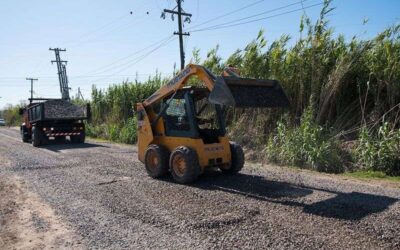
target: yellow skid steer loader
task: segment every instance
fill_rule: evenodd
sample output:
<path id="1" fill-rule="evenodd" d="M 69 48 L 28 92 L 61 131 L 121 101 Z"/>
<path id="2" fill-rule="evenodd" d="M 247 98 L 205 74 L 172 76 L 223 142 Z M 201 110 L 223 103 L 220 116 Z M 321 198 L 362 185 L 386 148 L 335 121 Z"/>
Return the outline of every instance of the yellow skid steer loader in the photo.
<path id="1" fill-rule="evenodd" d="M 233 68 L 226 68 L 221 76 L 216 76 L 202 66 L 189 64 L 186 68 L 142 103 L 138 103 L 136 108 L 138 124 L 138 159 L 144 163 L 149 175 L 154 178 L 162 177 L 170 172 L 175 181 L 182 184 L 193 182 L 207 167 L 219 167 L 223 173 L 232 174 L 238 173 L 244 167 L 244 154 L 241 146 L 229 140 L 226 135 L 225 124 L 223 116 L 223 109 L 228 106 L 244 108 L 275 107 L 284 107 L 289 105 L 289 101 L 278 82 L 274 80 L 259 80 L 247 78 L 241 78 Z M 203 83 L 204 87 L 188 86 L 188 81 L 191 76 L 195 76 Z"/>

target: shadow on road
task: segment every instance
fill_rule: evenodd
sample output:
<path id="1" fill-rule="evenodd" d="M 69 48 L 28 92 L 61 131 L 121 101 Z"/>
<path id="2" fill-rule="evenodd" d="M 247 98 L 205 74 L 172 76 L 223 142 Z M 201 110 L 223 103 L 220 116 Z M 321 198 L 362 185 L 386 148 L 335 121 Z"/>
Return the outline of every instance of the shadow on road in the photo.
<path id="1" fill-rule="evenodd" d="M 72 143 L 68 140 L 64 142 L 58 142 L 52 141 L 45 145 L 41 146 L 41 148 L 49 150 L 54 152 L 58 152 L 62 150 L 73 149 L 95 148 L 97 147 L 108 148 L 107 146 L 89 143 Z"/>
<path id="2" fill-rule="evenodd" d="M 346 193 L 338 192 L 329 190 L 304 186 L 299 186 L 284 182 L 270 181 L 260 176 L 244 174 L 240 174 L 233 176 L 227 176 L 217 171 L 209 172 L 205 174 L 192 187 L 209 190 L 216 190 L 231 193 L 264 201 L 290 206 L 302 207 L 304 213 L 326 217 L 347 220 L 359 220 L 371 214 L 378 213 L 385 210 L 391 205 L 399 200 L 389 197 L 356 192 Z M 299 199 L 315 192 L 325 192 L 335 196 L 325 200 L 321 200 L 311 204 L 304 203 Z"/>

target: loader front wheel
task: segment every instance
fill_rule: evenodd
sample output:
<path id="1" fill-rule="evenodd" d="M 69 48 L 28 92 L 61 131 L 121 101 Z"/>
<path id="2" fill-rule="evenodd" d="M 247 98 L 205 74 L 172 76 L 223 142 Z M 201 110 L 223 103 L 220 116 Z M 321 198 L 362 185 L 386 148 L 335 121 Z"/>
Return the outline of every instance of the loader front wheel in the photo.
<path id="1" fill-rule="evenodd" d="M 240 172 L 244 165 L 245 160 L 244 155 L 244 153 L 242 147 L 238 144 L 234 142 L 230 142 L 231 160 L 231 164 L 227 167 L 222 167 L 220 168 L 223 173 L 228 174 L 235 174 L 239 172 Z"/>
<path id="2" fill-rule="evenodd" d="M 201 170 L 198 159 L 197 153 L 193 150 L 189 148 L 184 146 L 180 146 L 174 150 L 170 157 L 170 168 L 172 176 L 177 183 L 184 184 L 191 183 L 197 179 L 201 172 Z"/>
<path id="3" fill-rule="evenodd" d="M 162 146 L 153 144 L 152 144 L 150 145 L 149 145 L 145 153 L 145 164 L 146 170 L 149 176 L 153 178 L 159 178 L 166 175 L 168 172 L 168 161 L 169 153 L 167 149 Z"/>

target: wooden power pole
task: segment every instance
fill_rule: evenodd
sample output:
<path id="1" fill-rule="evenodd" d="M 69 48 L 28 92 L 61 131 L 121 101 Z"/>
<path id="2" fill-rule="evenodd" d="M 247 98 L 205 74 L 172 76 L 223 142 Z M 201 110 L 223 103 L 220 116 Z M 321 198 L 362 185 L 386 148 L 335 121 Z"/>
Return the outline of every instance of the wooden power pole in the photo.
<path id="1" fill-rule="evenodd" d="M 164 11 L 161 16 L 161 17 L 165 19 L 165 13 L 170 13 L 172 17 L 173 20 L 175 15 L 179 16 L 178 17 L 178 32 L 174 32 L 174 35 L 179 35 L 180 52 L 181 70 L 184 69 L 185 65 L 185 55 L 183 43 L 183 36 L 190 36 L 190 33 L 186 32 L 183 32 L 183 26 L 184 22 L 186 22 L 190 23 L 190 19 L 192 16 L 192 14 L 184 12 L 182 8 L 181 4 L 184 0 L 175 0 L 177 1 L 177 5 L 174 9 L 170 10 L 168 9 L 164 9 Z M 182 16 L 187 17 L 183 20 L 182 21 Z"/>
<path id="2" fill-rule="evenodd" d="M 31 95 L 30 102 L 32 102 L 33 96 L 33 81 L 38 81 L 38 79 L 36 78 L 27 78 L 25 79 L 31 82 L 31 90 L 30 91 Z"/>

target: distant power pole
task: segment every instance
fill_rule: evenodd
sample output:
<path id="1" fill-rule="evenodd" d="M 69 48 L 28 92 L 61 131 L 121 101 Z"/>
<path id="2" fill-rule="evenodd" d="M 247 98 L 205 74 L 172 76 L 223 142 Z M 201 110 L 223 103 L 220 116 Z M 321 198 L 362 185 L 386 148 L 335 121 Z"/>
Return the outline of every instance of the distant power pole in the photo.
<path id="1" fill-rule="evenodd" d="M 185 13 L 182 9 L 181 2 L 182 4 L 183 0 L 176 0 L 177 4 L 177 6 L 173 9 L 172 10 L 164 9 L 164 11 L 161 16 L 161 17 L 165 19 L 165 13 L 170 13 L 173 21 L 174 19 L 174 14 L 178 15 L 178 32 L 174 32 L 174 35 L 179 35 L 180 51 L 181 66 L 181 70 L 184 69 L 185 65 L 185 55 L 183 43 L 183 36 L 190 36 L 190 33 L 186 32 L 183 32 L 183 23 L 186 22 L 190 23 L 191 21 L 190 19 L 193 15 L 189 13 Z M 182 16 L 183 16 L 187 17 L 182 21 Z"/>
<path id="2" fill-rule="evenodd" d="M 78 94 L 77 95 L 79 99 L 84 100 L 84 98 L 81 92 L 80 87 L 78 87 Z"/>
<path id="3" fill-rule="evenodd" d="M 66 67 L 67 61 L 64 61 L 60 59 L 60 53 L 58 52 L 65 52 L 66 50 L 67 49 L 53 48 L 55 49 L 50 48 L 48 49 L 55 52 L 55 54 L 56 60 L 51 61 L 51 63 L 57 62 L 58 75 L 59 77 L 60 90 L 62 97 L 62 99 L 66 100 L 70 100 L 69 92 L 68 81 L 66 70 Z"/>
<path id="4" fill-rule="evenodd" d="M 38 81 L 38 79 L 36 78 L 27 78 L 25 79 L 31 82 L 31 90 L 30 91 L 31 95 L 30 102 L 32 102 L 33 96 L 33 81 Z"/>

